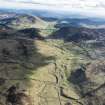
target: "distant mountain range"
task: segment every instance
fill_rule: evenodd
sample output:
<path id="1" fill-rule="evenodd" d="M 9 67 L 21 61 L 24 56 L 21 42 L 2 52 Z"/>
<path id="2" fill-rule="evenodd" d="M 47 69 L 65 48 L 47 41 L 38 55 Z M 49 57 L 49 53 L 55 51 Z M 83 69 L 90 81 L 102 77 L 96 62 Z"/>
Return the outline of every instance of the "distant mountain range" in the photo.
<path id="1" fill-rule="evenodd" d="M 61 12 L 57 13 L 59 12 L 40 10 L 27 10 L 11 9 L 0 9 L 0 14 L 5 14 L 5 13 L 7 14 L 8 12 L 8 18 L 15 17 L 16 17 L 17 14 L 22 14 L 22 15 L 26 14 L 28 15 L 40 17 L 42 19 L 46 21 L 57 21 L 57 24 L 60 26 L 64 26 L 66 25 L 70 26 L 79 27 L 94 28 L 105 28 L 105 19 L 92 17 L 93 18 L 85 17 L 87 16 L 83 16 L 76 14 L 74 14 L 70 13 L 72 14 L 65 12 L 67 13 Z M 5 16 L 4 18 L 6 17 L 7 19 L 7 16 L 3 15 Z M 2 18 L 1 16 L 0 18 Z M 67 23 L 64 23 L 65 22 Z"/>

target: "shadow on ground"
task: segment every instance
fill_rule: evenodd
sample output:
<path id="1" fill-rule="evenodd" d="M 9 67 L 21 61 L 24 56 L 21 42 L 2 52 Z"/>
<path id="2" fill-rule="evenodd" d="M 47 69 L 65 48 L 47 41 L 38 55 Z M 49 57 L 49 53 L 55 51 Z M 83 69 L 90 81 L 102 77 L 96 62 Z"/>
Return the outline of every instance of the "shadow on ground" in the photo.
<path id="1" fill-rule="evenodd" d="M 18 80 L 25 79 L 30 80 L 30 78 L 29 78 L 33 73 L 33 71 L 35 71 L 40 67 L 42 67 L 48 65 L 51 61 L 55 59 L 54 57 L 50 56 L 46 56 L 39 53 L 37 47 L 35 43 L 35 39 L 40 40 L 40 37 L 38 35 L 38 32 L 35 33 L 37 34 L 35 37 L 35 35 L 30 37 L 29 31 L 31 31 L 32 34 L 33 30 L 35 32 L 35 30 L 33 29 L 26 29 L 25 31 L 23 30 L 16 32 L 18 31 L 12 30 L 0 30 L 0 78 L 6 80 L 10 79 L 11 80 Z M 26 32 L 26 35 L 25 33 Z"/>

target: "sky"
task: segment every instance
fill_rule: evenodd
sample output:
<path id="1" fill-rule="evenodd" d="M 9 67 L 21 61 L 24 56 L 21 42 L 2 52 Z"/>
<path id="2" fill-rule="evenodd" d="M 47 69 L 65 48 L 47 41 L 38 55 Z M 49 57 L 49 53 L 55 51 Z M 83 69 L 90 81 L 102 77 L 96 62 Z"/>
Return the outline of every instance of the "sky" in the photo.
<path id="1" fill-rule="evenodd" d="M 84 14 L 89 14 L 93 15 L 93 14 L 97 16 L 105 17 L 105 0 L 0 0 L 0 8 L 9 8 L 24 9 L 40 9 L 59 11 L 75 12 L 76 12 Z"/>

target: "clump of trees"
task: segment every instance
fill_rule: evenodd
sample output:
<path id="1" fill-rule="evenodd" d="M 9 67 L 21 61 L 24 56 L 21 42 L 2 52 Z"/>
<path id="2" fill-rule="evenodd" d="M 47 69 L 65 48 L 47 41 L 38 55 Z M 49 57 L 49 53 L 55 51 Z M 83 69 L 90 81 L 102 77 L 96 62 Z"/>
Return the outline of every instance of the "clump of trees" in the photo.
<path id="1" fill-rule="evenodd" d="M 7 48 L 3 48 L 2 51 L 3 56 L 5 57 L 10 55 L 10 53 L 8 49 Z"/>

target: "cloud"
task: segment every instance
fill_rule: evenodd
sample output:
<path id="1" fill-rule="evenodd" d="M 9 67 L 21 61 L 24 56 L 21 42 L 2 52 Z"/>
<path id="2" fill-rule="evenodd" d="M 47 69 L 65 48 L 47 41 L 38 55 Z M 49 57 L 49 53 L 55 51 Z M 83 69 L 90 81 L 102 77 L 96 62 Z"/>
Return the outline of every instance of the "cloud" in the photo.
<path id="1" fill-rule="evenodd" d="M 4 5 L 6 3 L 17 3 L 18 6 L 18 3 L 23 3 L 21 4 L 25 3 L 24 4 L 28 3 L 28 5 L 33 4 L 47 5 L 58 6 L 62 6 L 76 8 L 105 8 L 105 0 L 0 0 L 0 4 L 2 4 L 4 1 Z"/>
<path id="2" fill-rule="evenodd" d="M 11 8 L 26 9 L 39 9 L 58 11 L 63 11 L 70 12 L 79 13 L 87 15 L 93 15 L 101 17 L 105 17 L 105 0 L 0 0 L 0 7 L 3 8 Z"/>

